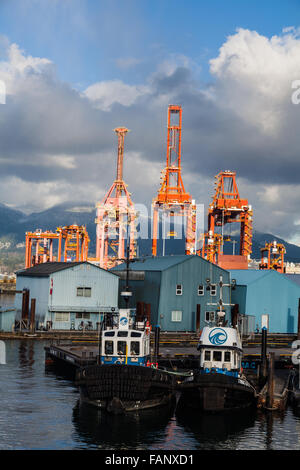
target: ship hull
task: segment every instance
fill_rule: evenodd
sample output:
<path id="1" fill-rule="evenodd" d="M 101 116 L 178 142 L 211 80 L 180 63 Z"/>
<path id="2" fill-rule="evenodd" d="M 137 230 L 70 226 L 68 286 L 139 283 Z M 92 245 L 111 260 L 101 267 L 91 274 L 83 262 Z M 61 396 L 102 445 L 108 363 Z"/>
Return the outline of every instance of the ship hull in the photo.
<path id="1" fill-rule="evenodd" d="M 206 373 L 204 374 L 195 374 L 192 381 L 183 382 L 180 386 L 181 394 L 178 406 L 179 409 L 185 407 L 198 410 L 205 412 L 223 412 L 238 409 L 248 408 L 254 405 L 256 400 L 254 388 L 245 380 L 240 379 L 223 374 L 213 373 Z"/>
<path id="2" fill-rule="evenodd" d="M 80 369 L 77 374 L 76 382 L 80 389 L 80 401 L 104 409 L 115 414 L 119 414 L 130 411 L 153 408 L 165 405 L 171 401 L 175 394 L 175 377 L 166 371 L 142 366 L 120 365 L 99 365 L 97 366 L 90 366 Z"/>

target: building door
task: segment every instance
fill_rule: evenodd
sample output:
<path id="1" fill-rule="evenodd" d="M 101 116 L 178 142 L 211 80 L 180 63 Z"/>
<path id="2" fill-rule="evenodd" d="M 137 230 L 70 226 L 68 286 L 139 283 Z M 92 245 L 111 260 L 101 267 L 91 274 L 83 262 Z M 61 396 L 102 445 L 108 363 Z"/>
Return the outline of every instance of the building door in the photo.
<path id="1" fill-rule="evenodd" d="M 200 330 L 201 311 L 201 305 L 199 304 L 197 304 L 196 311 L 196 332 L 199 332 Z"/>
<path id="2" fill-rule="evenodd" d="M 269 329 L 269 314 L 264 314 L 262 315 L 261 316 L 261 328 L 267 328 L 268 331 Z"/>

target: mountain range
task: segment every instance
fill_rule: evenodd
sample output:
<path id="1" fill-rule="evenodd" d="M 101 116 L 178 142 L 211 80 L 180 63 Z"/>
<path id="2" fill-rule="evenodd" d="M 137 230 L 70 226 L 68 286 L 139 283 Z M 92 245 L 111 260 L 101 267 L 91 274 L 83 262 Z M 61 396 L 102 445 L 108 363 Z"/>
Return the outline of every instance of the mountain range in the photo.
<path id="1" fill-rule="evenodd" d="M 25 250 L 25 231 L 35 231 L 36 229 L 56 231 L 56 227 L 74 224 L 86 226 L 90 238 L 89 255 L 94 257 L 95 249 L 96 230 L 95 221 L 95 208 L 93 204 L 78 202 L 57 205 L 49 209 L 43 211 L 26 214 L 18 210 L 11 208 L 4 204 L 0 204 L 0 252 L 17 251 L 21 252 Z M 285 245 L 286 251 L 285 260 L 293 262 L 300 262 L 300 247 L 271 234 L 264 233 L 257 231 L 253 231 L 252 248 L 252 259 L 260 259 L 260 248 L 264 246 L 266 241 L 269 242 L 274 240 Z M 184 253 L 184 240 L 176 239 L 171 239 L 165 241 L 165 254 L 180 254 Z M 151 239 L 138 239 L 138 256 L 151 255 Z M 238 241 L 238 236 L 231 236 L 231 242 L 226 242 L 224 246 L 224 253 L 229 254 L 233 252 L 233 248 L 232 241 Z M 158 254 L 162 254 L 162 242 L 158 242 Z M 148 221 L 148 228 L 150 233 L 150 221 Z"/>

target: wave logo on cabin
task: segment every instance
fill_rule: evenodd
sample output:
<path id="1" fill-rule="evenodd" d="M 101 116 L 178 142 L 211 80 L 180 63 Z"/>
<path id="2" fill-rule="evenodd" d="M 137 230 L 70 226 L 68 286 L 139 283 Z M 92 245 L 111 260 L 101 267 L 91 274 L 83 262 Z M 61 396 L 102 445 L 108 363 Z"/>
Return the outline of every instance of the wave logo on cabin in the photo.
<path id="1" fill-rule="evenodd" d="M 209 334 L 209 341 L 214 345 L 221 345 L 225 343 L 227 339 L 227 335 L 226 331 L 221 328 L 214 328 Z"/>
<path id="2" fill-rule="evenodd" d="M 127 317 L 122 317 L 120 320 L 120 325 L 125 326 L 127 325 L 128 321 Z"/>

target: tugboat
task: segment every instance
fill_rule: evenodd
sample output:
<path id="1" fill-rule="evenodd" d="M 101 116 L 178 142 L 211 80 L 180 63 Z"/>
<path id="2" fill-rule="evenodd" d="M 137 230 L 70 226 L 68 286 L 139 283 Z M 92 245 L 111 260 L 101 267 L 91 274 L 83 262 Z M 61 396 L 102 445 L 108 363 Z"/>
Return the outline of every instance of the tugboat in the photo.
<path id="1" fill-rule="evenodd" d="M 152 361 L 150 349 L 150 330 L 149 321 L 137 322 L 129 309 L 120 309 L 119 314 L 106 314 L 101 325 L 99 344 L 99 359 L 97 365 L 83 367 L 77 373 L 76 382 L 80 389 L 80 400 L 106 410 L 115 414 L 121 414 L 125 412 L 161 406 L 170 402 L 175 396 L 177 377 L 170 371 L 158 369 L 157 354 L 154 354 L 154 361 Z M 157 335 L 154 342 L 157 344 Z"/>
<path id="2" fill-rule="evenodd" d="M 218 326 L 204 326 L 197 348 L 200 352 L 200 361 L 199 368 L 193 371 L 193 375 L 182 382 L 179 387 L 181 391 L 181 395 L 178 406 L 179 408 L 186 407 L 209 412 L 216 412 L 229 410 L 246 408 L 255 404 L 256 394 L 254 387 L 248 381 L 242 372 L 241 362 L 242 358 L 242 345 L 239 333 L 237 329 L 232 327 Z"/>

